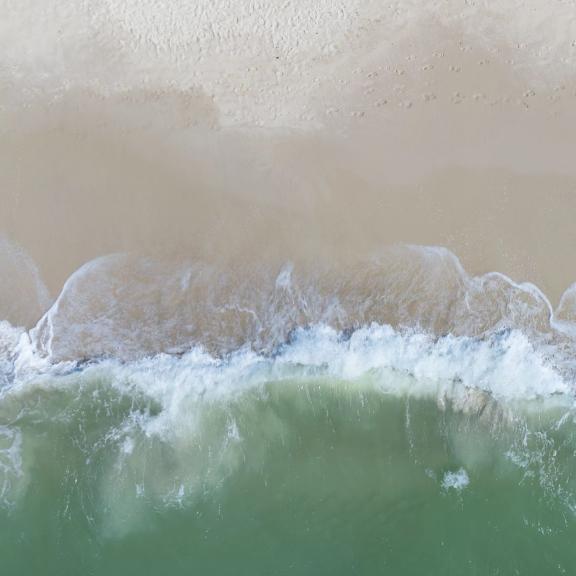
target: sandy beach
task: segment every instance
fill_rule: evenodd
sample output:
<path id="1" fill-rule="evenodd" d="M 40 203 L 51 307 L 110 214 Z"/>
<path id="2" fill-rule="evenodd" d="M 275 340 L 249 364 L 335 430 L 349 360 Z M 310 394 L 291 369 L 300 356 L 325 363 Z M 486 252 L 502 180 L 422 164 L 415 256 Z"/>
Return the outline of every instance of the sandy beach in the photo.
<path id="1" fill-rule="evenodd" d="M 485 575 L 560 576 L 576 573 L 576 256 L 576 0 L 14 0 L 0 0 L 0 574 L 9 576 L 116 575 L 301 576 L 464 576 Z"/>
<path id="2" fill-rule="evenodd" d="M 396 242 L 445 246 L 455 253 L 472 275 L 498 270 L 514 279 L 536 283 L 554 303 L 576 278 L 573 257 L 576 235 L 571 216 L 576 208 L 576 166 L 571 155 L 576 146 L 576 72 L 564 65 L 541 72 L 529 41 L 514 47 L 510 38 L 495 36 L 488 45 L 481 33 L 423 14 L 392 42 L 377 36 L 378 22 L 350 42 L 351 55 L 332 54 L 308 64 L 318 75 L 305 96 L 286 104 L 286 122 L 269 112 L 282 82 L 272 90 L 264 80 L 250 111 L 240 105 L 237 116 L 226 115 L 207 88 L 152 87 L 142 88 L 142 76 L 130 69 L 124 86 L 116 87 L 122 79 L 88 82 L 85 70 L 75 71 L 66 90 L 56 70 L 48 80 L 10 73 L 10 68 L 3 67 L 0 156 L 0 228 L 5 238 L 29 254 L 54 299 L 71 273 L 92 258 L 115 252 L 155 253 L 178 258 L 233 259 L 355 258 Z M 214 59 L 214 73 L 231 83 L 229 58 Z M 269 63 L 291 73 L 302 64 L 303 54 L 291 61 Z M 228 95 L 242 103 L 242 93 L 259 88 L 242 84 Z M 32 323 L 45 302 L 24 320 Z M 248 123 L 239 113 L 252 114 L 257 122 Z M 45 56 L 57 62 L 55 46 Z M 531 39 L 546 46 L 542 35 Z M 180 48 L 193 52 L 193 42 Z"/>

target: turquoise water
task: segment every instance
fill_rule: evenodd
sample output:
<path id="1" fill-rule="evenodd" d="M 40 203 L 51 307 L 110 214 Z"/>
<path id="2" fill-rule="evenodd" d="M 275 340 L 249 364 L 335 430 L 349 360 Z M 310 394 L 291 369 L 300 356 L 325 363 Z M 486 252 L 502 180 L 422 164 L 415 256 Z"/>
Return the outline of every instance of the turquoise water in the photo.
<path id="1" fill-rule="evenodd" d="M 280 368 L 278 360 L 255 360 L 248 355 L 234 368 L 202 359 L 160 359 L 136 368 L 104 362 L 65 374 L 39 374 L 5 388 L 0 400 L 0 563 L 2 575 L 128 575 L 135 574 L 280 575 L 322 574 L 459 575 L 535 575 L 572 574 L 576 569 L 576 426 L 571 400 L 562 396 L 504 400 L 456 382 L 423 380 L 394 369 L 371 369 L 352 377 L 336 377 L 326 365 L 308 366 L 292 361 Z"/>

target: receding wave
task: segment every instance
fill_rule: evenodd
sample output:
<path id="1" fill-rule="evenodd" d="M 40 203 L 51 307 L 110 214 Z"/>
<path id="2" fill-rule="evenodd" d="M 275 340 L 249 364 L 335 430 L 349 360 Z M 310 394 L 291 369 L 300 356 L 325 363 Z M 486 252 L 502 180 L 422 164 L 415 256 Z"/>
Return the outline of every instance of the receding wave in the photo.
<path id="1" fill-rule="evenodd" d="M 198 345 L 219 358 L 245 346 L 268 355 L 290 339 L 296 329 L 322 324 L 343 332 L 351 333 L 373 323 L 390 325 L 401 331 L 415 331 L 439 337 L 447 334 L 483 339 L 504 331 L 519 330 L 536 346 L 548 354 L 550 360 L 559 371 L 569 370 L 576 326 L 573 321 L 576 313 L 573 288 L 566 291 L 556 312 L 544 294 L 531 283 L 516 283 L 498 272 L 470 277 L 451 252 L 440 247 L 398 246 L 383 250 L 377 255 L 350 263 L 330 265 L 314 262 L 212 264 L 200 262 L 170 262 L 120 254 L 103 257 L 87 263 L 69 278 L 60 295 L 29 334 L 29 340 L 35 354 L 52 362 L 87 360 L 104 357 L 131 360 L 160 353 L 182 353 Z"/>

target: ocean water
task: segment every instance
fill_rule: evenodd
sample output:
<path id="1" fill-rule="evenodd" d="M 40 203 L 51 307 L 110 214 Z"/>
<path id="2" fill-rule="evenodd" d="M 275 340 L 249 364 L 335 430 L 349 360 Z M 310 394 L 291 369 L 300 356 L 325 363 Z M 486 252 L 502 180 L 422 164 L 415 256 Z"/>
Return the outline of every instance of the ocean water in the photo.
<path id="1" fill-rule="evenodd" d="M 297 328 L 271 352 L 255 352 L 251 346 L 217 356 L 198 346 L 176 355 L 163 353 L 126 361 L 114 359 L 50 362 L 31 347 L 29 335 L 4 323 L 5 347 L 0 398 L 0 555 L 4 574 L 320 574 L 570 574 L 576 567 L 573 544 L 576 533 L 576 414 L 573 389 L 544 353 L 519 330 L 499 330 L 482 338 L 432 335 L 375 324 L 348 332 L 322 325 Z"/>

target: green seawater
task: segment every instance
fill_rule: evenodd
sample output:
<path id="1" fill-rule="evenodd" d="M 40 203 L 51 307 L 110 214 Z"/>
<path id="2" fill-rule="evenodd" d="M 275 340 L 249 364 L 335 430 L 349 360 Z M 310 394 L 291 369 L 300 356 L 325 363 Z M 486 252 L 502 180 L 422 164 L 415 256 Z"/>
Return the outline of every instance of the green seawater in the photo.
<path id="1" fill-rule="evenodd" d="M 435 397 L 383 393 L 367 379 L 354 382 L 309 377 L 273 381 L 216 397 L 184 396 L 167 406 L 135 387 L 118 385 L 103 373 L 46 378 L 3 393 L 0 401 L 0 575 L 4 576 L 204 575 L 209 576 L 331 575 L 456 576 L 576 574 L 576 426 L 571 408 L 533 400 L 511 406 L 490 402 L 468 406 Z"/>

